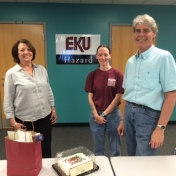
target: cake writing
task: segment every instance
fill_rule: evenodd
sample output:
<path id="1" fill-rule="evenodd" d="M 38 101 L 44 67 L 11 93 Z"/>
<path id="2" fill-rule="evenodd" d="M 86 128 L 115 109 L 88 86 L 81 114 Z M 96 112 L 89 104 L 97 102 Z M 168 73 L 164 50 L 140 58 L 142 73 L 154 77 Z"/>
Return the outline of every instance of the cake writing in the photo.
<path id="1" fill-rule="evenodd" d="M 75 156 L 68 159 L 63 160 L 63 162 L 69 163 L 71 166 L 79 162 L 83 162 L 82 161 L 87 159 L 81 157 L 77 155 L 75 155 Z"/>

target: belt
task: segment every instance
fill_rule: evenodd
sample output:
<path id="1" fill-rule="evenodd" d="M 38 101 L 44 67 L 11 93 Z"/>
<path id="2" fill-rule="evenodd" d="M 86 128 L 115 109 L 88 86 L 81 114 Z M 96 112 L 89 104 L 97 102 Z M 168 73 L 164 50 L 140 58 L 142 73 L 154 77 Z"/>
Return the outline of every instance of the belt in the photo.
<path id="1" fill-rule="evenodd" d="M 149 108 L 149 107 L 142 105 L 131 102 L 127 102 L 129 103 L 133 105 L 133 106 L 145 108 Z"/>

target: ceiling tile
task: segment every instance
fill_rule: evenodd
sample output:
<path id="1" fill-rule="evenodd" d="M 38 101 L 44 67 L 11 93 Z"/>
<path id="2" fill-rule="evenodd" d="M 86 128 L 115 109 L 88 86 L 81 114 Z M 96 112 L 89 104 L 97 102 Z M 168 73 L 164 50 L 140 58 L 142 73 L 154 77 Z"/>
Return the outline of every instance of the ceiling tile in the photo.
<path id="1" fill-rule="evenodd" d="M 15 2 L 15 0 L 0 0 L 0 2 Z"/>
<path id="2" fill-rule="evenodd" d="M 0 0 L 0 2 L 32 2 L 43 3 L 41 2 L 50 3 L 71 3 L 88 4 L 133 4 L 150 5 L 176 5 L 176 0 Z"/>
<path id="3" fill-rule="evenodd" d="M 52 2 L 57 3 L 81 3 L 81 0 L 48 0 L 48 2 L 54 3 Z"/>
<path id="4" fill-rule="evenodd" d="M 37 2 L 35 3 L 43 2 L 47 2 L 47 0 L 14 0 L 17 2 Z"/>
<path id="5" fill-rule="evenodd" d="M 114 0 L 113 3 L 116 4 L 142 4 L 146 1 L 144 0 Z"/>
<path id="6" fill-rule="evenodd" d="M 82 3 L 95 4 L 112 4 L 113 2 L 113 0 L 81 0 Z"/>
<path id="7" fill-rule="evenodd" d="M 176 3 L 176 0 L 146 0 L 144 4 L 148 4 L 152 5 L 156 4 L 157 6 L 157 4 L 162 5 L 171 5 L 175 3 Z"/>

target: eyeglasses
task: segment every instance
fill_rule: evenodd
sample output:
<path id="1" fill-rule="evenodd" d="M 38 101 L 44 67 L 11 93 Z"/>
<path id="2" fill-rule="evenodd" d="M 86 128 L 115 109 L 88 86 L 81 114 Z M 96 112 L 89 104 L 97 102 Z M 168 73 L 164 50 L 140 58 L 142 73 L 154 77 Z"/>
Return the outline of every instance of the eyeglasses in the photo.
<path id="1" fill-rule="evenodd" d="M 147 34 L 152 31 L 151 29 L 147 28 L 145 29 L 140 30 L 142 29 L 134 29 L 134 33 L 139 34 L 142 32 L 143 34 Z"/>

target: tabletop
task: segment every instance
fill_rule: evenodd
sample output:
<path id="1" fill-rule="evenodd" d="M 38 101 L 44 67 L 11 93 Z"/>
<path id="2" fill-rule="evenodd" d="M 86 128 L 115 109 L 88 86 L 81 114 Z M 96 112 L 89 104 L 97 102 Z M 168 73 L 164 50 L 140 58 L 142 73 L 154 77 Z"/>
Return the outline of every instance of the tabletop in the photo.
<path id="1" fill-rule="evenodd" d="M 165 156 L 167 155 L 163 156 L 137 156 L 131 157 L 133 156 L 115 157 L 111 157 L 110 160 L 111 163 L 116 176 L 176 176 L 176 157 L 175 155 Z"/>
<path id="2" fill-rule="evenodd" d="M 91 176 L 114 176 L 110 163 L 108 158 L 104 156 L 95 156 L 95 163 L 99 166 L 99 170 L 94 172 L 95 173 L 88 174 Z M 49 158 L 47 159 L 42 159 L 42 168 L 39 174 L 39 176 L 58 176 L 58 175 L 52 167 L 53 164 L 55 164 L 55 158 Z M 0 160 L 0 175 L 3 176 L 7 176 L 7 160 Z"/>

